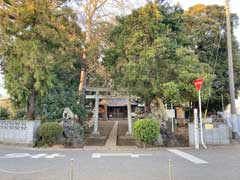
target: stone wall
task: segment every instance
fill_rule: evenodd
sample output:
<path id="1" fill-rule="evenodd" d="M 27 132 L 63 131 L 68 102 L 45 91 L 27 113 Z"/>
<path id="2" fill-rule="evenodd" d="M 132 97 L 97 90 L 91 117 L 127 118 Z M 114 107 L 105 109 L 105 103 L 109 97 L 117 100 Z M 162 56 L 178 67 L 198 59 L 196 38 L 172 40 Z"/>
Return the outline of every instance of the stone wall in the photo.
<path id="1" fill-rule="evenodd" d="M 36 134 L 37 130 L 40 125 L 41 122 L 38 120 L 33 121 L 21 120 L 0 120 L 0 143 L 9 144 L 16 144 L 33 145 L 36 140 L 37 136 Z"/>
<path id="2" fill-rule="evenodd" d="M 204 128 L 208 126 L 209 125 L 205 124 L 203 126 L 203 136 L 204 142 L 205 144 L 214 145 L 229 144 L 230 142 L 230 133 L 228 125 L 224 123 L 216 123 L 214 124 L 210 124 L 210 127 L 212 128 Z M 194 146 L 195 145 L 194 130 L 194 125 L 193 123 L 189 123 L 188 125 L 189 139 L 189 144 L 190 146 Z M 200 137 L 200 127 L 199 129 L 199 139 Z M 200 138 L 199 141 L 200 143 Z"/>

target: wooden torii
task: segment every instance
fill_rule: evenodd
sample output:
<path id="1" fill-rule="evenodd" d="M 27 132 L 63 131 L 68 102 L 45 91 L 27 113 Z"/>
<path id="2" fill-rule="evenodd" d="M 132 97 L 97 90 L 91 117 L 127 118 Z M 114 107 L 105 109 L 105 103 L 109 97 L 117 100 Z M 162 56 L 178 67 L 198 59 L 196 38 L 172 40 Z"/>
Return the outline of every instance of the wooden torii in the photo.
<path id="1" fill-rule="evenodd" d="M 95 99 L 95 103 L 94 120 L 94 128 L 92 134 L 97 135 L 99 135 L 98 127 L 98 123 L 99 103 L 99 99 L 120 98 L 127 98 L 128 100 L 127 108 L 128 116 L 128 130 L 127 135 L 131 135 L 132 133 L 132 126 L 131 109 L 131 99 L 129 94 L 127 90 L 124 89 L 118 90 L 117 91 L 110 88 L 89 87 L 86 87 L 85 90 L 87 92 L 95 92 L 95 94 L 93 95 L 86 95 L 86 99 Z M 125 95 L 121 95 L 113 96 L 112 93 L 115 92 L 121 92 L 127 94 Z M 101 95 L 100 92 L 110 92 L 110 95 Z"/>

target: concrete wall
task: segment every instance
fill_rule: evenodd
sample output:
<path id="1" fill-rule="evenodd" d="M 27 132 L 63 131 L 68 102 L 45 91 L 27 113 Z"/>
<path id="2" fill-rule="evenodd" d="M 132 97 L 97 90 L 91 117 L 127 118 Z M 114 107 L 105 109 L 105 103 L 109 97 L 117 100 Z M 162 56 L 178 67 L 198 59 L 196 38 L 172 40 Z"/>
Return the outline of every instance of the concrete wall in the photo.
<path id="1" fill-rule="evenodd" d="M 229 144 L 230 142 L 230 133 L 228 125 L 223 123 L 215 123 L 217 124 L 213 124 L 213 128 L 207 129 L 205 127 L 205 123 L 203 126 L 203 131 L 204 143 L 207 144 L 218 145 L 225 144 Z M 193 123 L 189 123 L 188 125 L 189 137 L 189 144 L 190 146 L 194 146 L 195 141 L 194 136 L 194 125 Z M 199 138 L 200 136 L 200 128 L 199 130 Z"/>
<path id="2" fill-rule="evenodd" d="M 36 140 L 36 133 L 37 129 L 40 125 L 40 121 L 38 120 L 33 121 L 21 120 L 0 120 L 0 143 L 11 144 L 16 144 L 33 145 Z"/>

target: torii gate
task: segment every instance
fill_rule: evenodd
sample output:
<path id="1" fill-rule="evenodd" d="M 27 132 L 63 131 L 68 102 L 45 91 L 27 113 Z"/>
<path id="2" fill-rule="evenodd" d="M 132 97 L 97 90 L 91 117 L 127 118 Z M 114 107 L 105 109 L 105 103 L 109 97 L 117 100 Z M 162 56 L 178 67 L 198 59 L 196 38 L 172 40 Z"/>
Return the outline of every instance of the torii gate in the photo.
<path id="1" fill-rule="evenodd" d="M 131 109 L 131 99 L 129 94 L 127 90 L 121 90 L 115 91 L 109 88 L 105 88 L 91 87 L 87 87 L 86 86 L 85 91 L 90 92 L 95 92 L 95 95 L 86 95 L 86 99 L 95 99 L 95 104 L 94 121 L 94 129 L 92 133 L 92 134 L 97 135 L 99 135 L 98 127 L 98 123 L 99 103 L 99 99 L 107 98 L 111 98 L 115 97 L 111 95 L 100 95 L 100 92 L 111 92 L 109 93 L 116 92 L 122 92 L 126 94 L 128 95 L 126 95 L 116 96 L 116 98 L 127 98 L 128 100 L 127 108 L 128 120 L 128 130 L 127 135 L 131 135 L 132 133 L 132 126 Z"/>

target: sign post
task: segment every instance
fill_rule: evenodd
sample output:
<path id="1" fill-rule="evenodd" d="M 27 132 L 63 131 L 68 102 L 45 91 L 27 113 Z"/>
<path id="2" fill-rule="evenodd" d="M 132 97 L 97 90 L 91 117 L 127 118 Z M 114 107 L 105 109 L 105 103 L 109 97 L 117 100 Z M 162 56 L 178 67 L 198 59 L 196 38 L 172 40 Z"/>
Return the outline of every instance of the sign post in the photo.
<path id="1" fill-rule="evenodd" d="M 204 148 L 207 149 L 206 145 L 204 144 L 203 137 L 203 126 L 202 115 L 201 100 L 201 88 L 204 80 L 202 79 L 196 79 L 195 81 L 194 79 L 194 84 L 196 88 L 198 91 L 199 108 L 199 112 L 200 126 L 201 138 L 201 142 Z"/>

